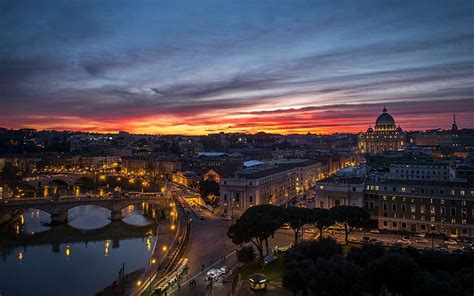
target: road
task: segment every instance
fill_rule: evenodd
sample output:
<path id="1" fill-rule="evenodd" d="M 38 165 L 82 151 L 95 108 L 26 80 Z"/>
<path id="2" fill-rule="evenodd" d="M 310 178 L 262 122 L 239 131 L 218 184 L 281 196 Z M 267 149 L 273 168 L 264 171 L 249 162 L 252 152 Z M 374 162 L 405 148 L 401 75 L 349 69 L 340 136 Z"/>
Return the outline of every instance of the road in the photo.
<path id="1" fill-rule="evenodd" d="M 234 266 L 238 263 L 236 254 L 237 246 L 227 237 L 227 232 L 232 222 L 223 219 L 222 217 L 216 216 L 204 209 L 199 211 L 185 203 L 185 207 L 189 210 L 192 218 L 190 242 L 186 249 L 184 256 L 189 259 L 188 263 L 189 271 L 187 276 L 180 281 L 180 289 L 177 285 L 168 295 L 187 295 L 191 296 L 208 295 L 222 295 L 222 291 L 229 288 L 229 284 L 223 284 L 220 280 L 213 285 L 213 290 L 208 292 L 207 289 L 208 282 L 206 281 L 207 273 L 211 268 L 219 268 L 226 266 L 230 268 Z M 273 238 L 269 238 L 269 247 L 284 245 L 291 243 L 294 239 L 294 234 L 292 230 L 281 229 L 276 232 Z M 189 284 L 191 280 L 195 280 L 196 286 L 191 288 Z M 313 238 L 318 236 L 314 234 L 306 234 L 306 236 Z M 203 215 L 203 220 L 198 217 Z"/>

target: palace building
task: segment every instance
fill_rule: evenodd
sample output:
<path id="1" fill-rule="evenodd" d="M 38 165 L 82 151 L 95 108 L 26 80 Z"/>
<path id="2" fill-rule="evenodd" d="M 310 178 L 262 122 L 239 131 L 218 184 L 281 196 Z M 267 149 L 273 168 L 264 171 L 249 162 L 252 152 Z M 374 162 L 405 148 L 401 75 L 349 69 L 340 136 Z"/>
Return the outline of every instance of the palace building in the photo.
<path id="1" fill-rule="evenodd" d="M 375 126 L 375 130 L 370 127 L 368 128 L 367 132 L 358 134 L 358 153 L 363 154 L 367 153 L 372 154 L 381 153 L 387 151 L 394 151 L 403 150 L 406 145 L 406 136 L 400 126 L 396 126 L 394 118 L 388 113 L 386 108 L 384 107 L 382 114 L 378 116 Z"/>

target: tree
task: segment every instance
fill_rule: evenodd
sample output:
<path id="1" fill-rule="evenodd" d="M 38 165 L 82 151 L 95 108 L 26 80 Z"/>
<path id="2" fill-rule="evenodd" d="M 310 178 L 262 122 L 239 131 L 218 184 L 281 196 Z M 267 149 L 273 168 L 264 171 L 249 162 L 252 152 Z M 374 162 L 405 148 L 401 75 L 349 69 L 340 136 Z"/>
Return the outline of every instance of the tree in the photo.
<path id="1" fill-rule="evenodd" d="M 347 259 L 355 263 L 360 266 L 365 267 L 373 261 L 384 256 L 386 253 L 385 247 L 380 244 L 365 244 L 359 248 L 351 248 L 347 256 Z"/>
<path id="2" fill-rule="evenodd" d="M 320 259 L 328 260 L 342 254 L 342 249 L 333 238 L 327 238 L 320 241 L 304 241 L 296 245 L 285 253 L 284 260 L 283 285 L 295 294 L 301 290 L 305 296 L 307 294 L 309 285 L 314 274 L 314 264 Z"/>
<path id="3" fill-rule="evenodd" d="M 353 206 L 337 206 L 330 210 L 335 220 L 343 225 L 345 236 L 345 243 L 347 246 L 348 240 L 348 236 L 351 231 L 355 228 L 364 228 L 368 226 L 370 221 L 370 215 L 368 211 L 362 208 Z"/>
<path id="4" fill-rule="evenodd" d="M 298 241 L 298 235 L 300 231 L 303 226 L 311 221 L 312 212 L 310 209 L 297 207 L 288 207 L 286 210 L 286 222 L 288 222 L 290 227 L 293 229 L 294 233 L 294 244 L 296 245 Z"/>
<path id="5" fill-rule="evenodd" d="M 310 289 L 313 295 L 326 295 L 330 296 L 349 295 L 363 295 L 362 274 L 360 267 L 341 256 L 338 256 L 330 259 L 321 258 L 316 261 L 312 275 L 310 285 Z"/>
<path id="6" fill-rule="evenodd" d="M 282 280 L 283 286 L 293 292 L 295 296 L 299 291 L 303 291 L 303 295 L 306 295 L 307 293 L 308 286 L 312 276 L 314 268 L 314 264 L 313 261 L 306 259 L 307 260 L 296 261 L 292 261 L 285 264 L 285 268 L 283 273 Z"/>
<path id="7" fill-rule="evenodd" d="M 338 255 L 342 255 L 342 248 L 334 239 L 330 238 L 325 238 L 319 241 L 305 241 L 300 243 L 289 250 L 285 254 L 285 258 L 288 262 L 301 260 L 305 258 L 311 259 L 314 262 L 321 258 L 329 259 L 334 257 Z"/>
<path id="8" fill-rule="evenodd" d="M 414 284 L 411 289 L 408 295 L 415 296 L 434 296 L 457 295 L 472 295 L 472 292 L 468 292 L 468 290 L 464 286 L 461 290 L 448 272 L 438 272 L 434 274 L 427 271 L 420 271 L 415 274 L 414 279 Z M 466 293 L 462 293 L 464 289 Z"/>
<path id="9" fill-rule="evenodd" d="M 206 201 L 206 203 L 210 205 L 214 208 L 218 207 L 219 203 L 219 199 L 215 197 L 219 196 L 220 194 L 220 188 L 218 183 L 214 181 L 206 180 L 200 182 L 199 187 L 201 197 Z M 210 198 L 212 196 L 215 198 Z"/>
<path id="10" fill-rule="evenodd" d="M 315 227 L 319 229 L 320 235 L 319 239 L 321 240 L 323 237 L 323 232 L 325 228 L 332 226 L 335 222 L 335 221 L 334 217 L 330 211 L 331 210 L 320 208 L 313 208 L 312 211 L 311 221 L 315 226 Z"/>
<path id="11" fill-rule="evenodd" d="M 391 292 L 405 295 L 411 290 L 414 279 L 414 275 L 418 272 L 419 267 L 413 259 L 406 255 L 394 253 L 390 253 L 372 262 L 366 269 L 366 277 L 369 291 L 376 295 L 377 295 L 383 290 L 387 289 Z"/>
<path id="12" fill-rule="evenodd" d="M 251 245 L 247 245 L 237 250 L 237 258 L 239 262 L 244 263 L 249 263 L 254 261 L 255 260 L 255 256 L 254 249 Z"/>
<path id="13" fill-rule="evenodd" d="M 264 248 L 265 244 L 268 253 L 268 238 L 273 235 L 278 228 L 283 224 L 283 209 L 272 205 L 259 205 L 250 208 L 237 220 L 235 224 L 231 225 L 228 231 L 228 236 L 232 239 L 233 243 L 238 245 L 250 242 L 256 247 L 262 264 L 263 266 L 264 254 Z"/>
<path id="14" fill-rule="evenodd" d="M 18 167 L 13 165 L 13 164 L 7 162 L 4 166 L 2 171 L 0 175 L 5 183 L 11 188 L 16 188 L 20 184 L 21 180 L 20 171 Z"/>

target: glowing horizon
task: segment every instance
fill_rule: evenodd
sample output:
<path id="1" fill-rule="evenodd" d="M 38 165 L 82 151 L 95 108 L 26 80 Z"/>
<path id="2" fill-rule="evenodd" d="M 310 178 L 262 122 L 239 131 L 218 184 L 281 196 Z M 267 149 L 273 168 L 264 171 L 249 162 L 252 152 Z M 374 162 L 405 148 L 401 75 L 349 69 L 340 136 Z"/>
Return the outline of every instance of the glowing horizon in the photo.
<path id="1" fill-rule="evenodd" d="M 93 132 L 113 132 L 124 130 L 134 133 L 196 135 L 223 132 L 315 133 L 362 132 L 372 125 L 385 104 L 403 130 L 420 130 L 451 127 L 454 112 L 460 127 L 474 127 L 474 29 L 472 25 L 474 5 L 471 1 L 390 3 L 382 2 L 348 3 L 341 5 L 295 1 L 225 3 L 208 0 L 189 4 L 151 2 L 143 3 L 107 1 L 49 1 L 46 5 L 36 1 L 0 5 L 2 31 L 0 37 L 0 127 L 66 130 Z"/>

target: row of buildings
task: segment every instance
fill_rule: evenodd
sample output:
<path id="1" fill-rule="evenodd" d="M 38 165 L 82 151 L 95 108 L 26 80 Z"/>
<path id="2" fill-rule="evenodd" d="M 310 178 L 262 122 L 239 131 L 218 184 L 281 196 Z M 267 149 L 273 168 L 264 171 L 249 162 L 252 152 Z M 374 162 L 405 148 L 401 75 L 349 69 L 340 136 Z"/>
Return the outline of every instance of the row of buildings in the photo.
<path id="1" fill-rule="evenodd" d="M 359 134 L 358 143 L 358 152 L 365 154 L 367 162 L 358 168 L 342 171 L 335 175 L 319 181 L 316 187 L 316 195 L 315 206 L 323 208 L 329 208 L 340 205 L 351 205 L 365 207 L 370 211 L 372 219 L 380 230 L 419 233 L 431 233 L 448 236 L 457 236 L 474 237 L 474 160 L 469 152 L 474 145 L 472 139 L 472 130 L 459 130 L 454 119 L 451 130 L 439 131 L 432 131 L 413 136 L 408 140 L 407 135 L 401 128 L 396 126 L 393 118 L 384 107 L 383 113 L 376 120 L 375 130 L 369 128 L 367 132 Z M 457 154 L 449 153 L 442 155 L 435 153 L 441 147 L 468 152 Z M 407 141 L 414 143 L 419 147 L 430 147 L 433 149 L 410 149 Z"/>

